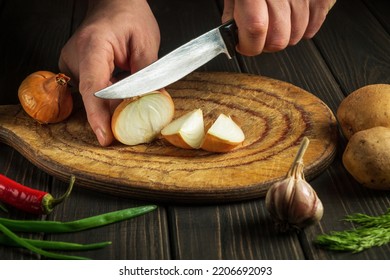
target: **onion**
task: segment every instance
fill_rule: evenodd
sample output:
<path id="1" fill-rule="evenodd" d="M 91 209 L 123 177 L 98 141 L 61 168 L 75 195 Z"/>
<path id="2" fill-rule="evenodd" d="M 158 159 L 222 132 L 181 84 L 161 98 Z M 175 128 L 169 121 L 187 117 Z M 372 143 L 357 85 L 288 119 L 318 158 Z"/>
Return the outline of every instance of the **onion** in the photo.
<path id="1" fill-rule="evenodd" d="M 163 127 L 164 127 L 172 121 L 174 114 L 174 104 L 172 99 L 168 92 L 164 90 L 160 90 L 149 93 L 139 97 L 123 100 L 115 110 L 112 119 L 111 125 L 114 136 L 117 140 L 126 145 L 134 145 L 148 143 L 154 140 L 160 133 Z"/>
<path id="2" fill-rule="evenodd" d="M 203 113 L 201 109 L 197 109 L 183 115 L 166 126 L 161 132 L 162 137 L 176 147 L 187 149 L 202 149 L 211 152 L 226 152 L 230 151 L 245 141 L 245 136 L 241 128 L 229 117 L 221 113 L 205 135 L 204 128 L 204 124 Z"/>
<path id="3" fill-rule="evenodd" d="M 205 134 L 204 132 L 204 128 L 203 113 L 201 109 L 197 109 L 183 115 L 169 124 L 161 131 L 161 135 L 169 142 L 173 145 L 181 148 L 188 149 L 198 149 L 201 145 Z"/>
<path id="4" fill-rule="evenodd" d="M 39 122 L 44 124 L 61 122 L 67 118 L 71 114 L 73 107 L 73 101 L 70 89 L 67 85 L 70 79 L 70 78 L 61 73 L 57 74 L 47 71 L 38 71 L 31 74 L 24 79 L 18 89 L 18 97 L 23 108 L 27 114 Z"/>
<path id="5" fill-rule="evenodd" d="M 242 144 L 245 139 L 245 136 L 241 128 L 229 117 L 221 113 L 217 119 L 209 129 L 206 134 L 203 142 L 201 146 L 202 149 L 211 152 L 227 152 L 231 150 L 241 144 Z"/>

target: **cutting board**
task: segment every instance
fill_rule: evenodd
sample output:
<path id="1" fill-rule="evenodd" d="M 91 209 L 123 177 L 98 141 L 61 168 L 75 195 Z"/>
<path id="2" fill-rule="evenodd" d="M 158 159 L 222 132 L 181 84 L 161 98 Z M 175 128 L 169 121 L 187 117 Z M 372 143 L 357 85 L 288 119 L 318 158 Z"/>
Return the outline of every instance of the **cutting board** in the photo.
<path id="1" fill-rule="evenodd" d="M 245 200 L 264 196 L 271 184 L 283 178 L 287 172 L 295 156 L 303 136 L 309 137 L 310 144 L 304 158 L 305 176 L 309 180 L 326 169 L 336 155 L 337 125 L 333 113 L 323 102 L 312 94 L 291 84 L 277 80 L 255 75 L 232 73 L 213 73 L 195 72 L 166 88 L 174 100 L 176 117 L 200 107 L 204 113 L 206 125 L 210 124 L 221 113 L 229 115 L 240 125 L 246 136 L 244 143 L 231 152 L 219 154 L 206 152 L 201 150 L 186 150 L 174 147 L 160 139 L 146 145 L 126 146 L 117 141 L 108 147 L 100 147 L 89 125 L 82 105 L 76 107 L 68 120 L 58 124 L 40 125 L 25 114 L 20 105 L 0 105 L 0 141 L 12 146 L 35 165 L 50 174 L 66 182 L 73 173 L 76 177 L 77 186 L 111 194 L 158 202 L 183 203 L 212 203 Z"/>

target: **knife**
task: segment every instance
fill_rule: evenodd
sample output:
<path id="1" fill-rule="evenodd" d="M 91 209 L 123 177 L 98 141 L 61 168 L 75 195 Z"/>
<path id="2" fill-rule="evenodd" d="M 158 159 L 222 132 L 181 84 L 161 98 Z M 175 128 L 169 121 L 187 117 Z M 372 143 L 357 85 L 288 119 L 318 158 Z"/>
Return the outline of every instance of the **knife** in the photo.
<path id="1" fill-rule="evenodd" d="M 209 61 L 221 53 L 225 53 L 230 60 L 235 54 L 235 48 L 238 41 L 237 31 L 237 27 L 233 19 L 224 24 L 192 40 L 169 53 L 155 62 L 124 79 L 95 93 L 95 96 L 106 99 L 123 99 L 142 95 L 155 90 L 163 88 L 184 77 Z"/>

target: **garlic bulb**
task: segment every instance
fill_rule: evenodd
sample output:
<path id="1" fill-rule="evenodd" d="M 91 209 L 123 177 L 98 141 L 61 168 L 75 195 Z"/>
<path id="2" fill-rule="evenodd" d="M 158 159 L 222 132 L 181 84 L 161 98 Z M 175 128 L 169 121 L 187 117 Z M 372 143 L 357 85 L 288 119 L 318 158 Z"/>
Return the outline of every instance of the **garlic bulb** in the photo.
<path id="1" fill-rule="evenodd" d="M 276 223 L 276 225 L 280 231 L 286 231 L 293 228 L 300 229 L 306 226 L 320 221 L 323 215 L 323 206 L 315 191 L 307 181 L 305 180 L 303 170 L 304 165 L 302 159 L 308 145 L 309 141 L 305 136 L 302 142 L 301 146 L 295 159 L 285 179 L 275 183 L 268 191 L 265 199 L 266 207 L 271 216 Z"/>

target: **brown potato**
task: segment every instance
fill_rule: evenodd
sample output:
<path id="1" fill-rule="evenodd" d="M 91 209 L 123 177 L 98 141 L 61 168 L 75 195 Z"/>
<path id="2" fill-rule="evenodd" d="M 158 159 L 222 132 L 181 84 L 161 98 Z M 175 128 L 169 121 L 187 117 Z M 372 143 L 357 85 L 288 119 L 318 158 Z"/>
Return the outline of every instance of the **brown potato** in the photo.
<path id="1" fill-rule="evenodd" d="M 390 128 L 386 127 L 376 127 L 357 132 L 351 137 L 344 152 L 342 160 L 345 167 L 352 176 L 365 187 L 384 190 L 390 190 Z"/>
<path id="2" fill-rule="evenodd" d="M 343 133 L 346 138 L 350 139 L 353 134 L 359 131 L 378 126 L 390 127 L 390 84 L 373 84 L 358 89 L 347 96 L 341 103 L 337 111 L 337 117 Z"/>

